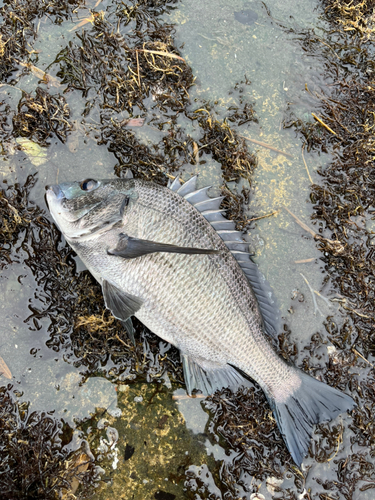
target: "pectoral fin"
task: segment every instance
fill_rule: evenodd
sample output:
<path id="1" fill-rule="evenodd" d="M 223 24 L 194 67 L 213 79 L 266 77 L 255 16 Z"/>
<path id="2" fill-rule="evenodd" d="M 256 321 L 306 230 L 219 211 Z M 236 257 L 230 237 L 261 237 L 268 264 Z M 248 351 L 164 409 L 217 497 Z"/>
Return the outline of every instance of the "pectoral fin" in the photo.
<path id="1" fill-rule="evenodd" d="M 139 298 L 121 290 L 104 279 L 102 286 L 103 294 L 106 306 L 118 320 L 126 323 L 126 329 L 129 324 L 127 321 L 129 317 L 133 315 L 141 308 L 143 301 Z"/>
<path id="2" fill-rule="evenodd" d="M 212 249 L 206 249 L 187 247 L 182 247 L 174 245 L 154 242 L 152 241 L 135 238 L 122 233 L 115 249 L 109 249 L 107 252 L 108 254 L 122 257 L 126 259 L 133 259 L 145 255 L 158 252 L 189 254 L 216 254 L 220 252 Z"/>

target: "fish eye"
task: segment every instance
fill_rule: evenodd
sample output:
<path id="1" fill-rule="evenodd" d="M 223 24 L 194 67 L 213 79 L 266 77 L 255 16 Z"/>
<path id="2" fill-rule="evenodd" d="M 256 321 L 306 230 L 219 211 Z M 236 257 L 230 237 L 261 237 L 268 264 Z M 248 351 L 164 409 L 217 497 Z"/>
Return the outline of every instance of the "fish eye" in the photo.
<path id="1" fill-rule="evenodd" d="M 90 179 L 86 179 L 80 183 L 80 188 L 84 191 L 90 191 L 98 186 L 98 182 L 96 180 Z"/>

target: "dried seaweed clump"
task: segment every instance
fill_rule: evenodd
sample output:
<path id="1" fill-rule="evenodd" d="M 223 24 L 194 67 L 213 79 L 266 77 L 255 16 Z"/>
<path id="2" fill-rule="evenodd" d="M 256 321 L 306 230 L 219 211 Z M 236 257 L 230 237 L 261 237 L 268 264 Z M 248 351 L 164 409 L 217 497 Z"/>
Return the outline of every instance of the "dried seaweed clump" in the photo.
<path id="1" fill-rule="evenodd" d="M 132 320 L 135 331 L 135 344 L 133 345 L 120 321 L 116 320 L 108 310 L 104 310 L 101 315 L 95 314 L 78 316 L 71 337 L 71 347 L 76 359 L 74 363 L 76 367 L 84 366 L 86 370 L 86 376 L 97 373 L 108 365 L 107 374 L 112 380 L 123 381 L 128 380 L 135 381 L 158 381 L 166 371 L 173 380 L 183 381 L 179 351 L 168 343 L 162 341 L 150 332 L 134 318 Z M 101 296 L 98 301 L 100 305 L 103 300 Z"/>
<path id="2" fill-rule="evenodd" d="M 175 124 L 178 115 L 172 116 L 168 122 L 168 130 L 164 130 L 164 124 L 156 121 L 152 123 L 158 125 L 164 136 L 162 140 L 151 148 L 139 142 L 132 130 L 127 130 L 121 123 L 113 119 L 107 119 L 101 131 L 102 135 L 99 144 L 107 144 L 108 150 L 114 153 L 119 162 L 115 167 L 115 173 L 119 176 L 125 175 L 128 168 L 136 175 L 165 185 L 169 177 L 185 163 L 200 165 L 202 153 L 209 154 L 213 159 L 221 163 L 224 177 L 227 181 L 239 180 L 242 176 L 250 181 L 252 173 L 256 165 L 256 157 L 249 152 L 245 143 L 228 124 L 226 120 L 220 121 L 208 112 L 208 116 L 200 114 L 198 118 L 196 113 L 189 114 L 190 119 L 197 120 L 202 130 L 202 137 L 196 141 Z M 237 200 L 237 209 L 234 209 L 234 204 L 229 201 L 230 197 L 228 193 L 228 207 L 233 209 L 234 216 L 241 216 L 241 228 L 246 225 L 243 209 L 239 207 L 239 200 Z M 246 201 L 248 194 L 245 189 L 242 194 L 242 201 Z M 200 108 L 199 113 L 204 110 Z"/>
<path id="3" fill-rule="evenodd" d="M 188 90 L 193 83 L 192 71 L 180 56 L 172 38 L 172 26 L 162 25 L 155 20 L 147 20 L 144 29 L 131 34 L 122 35 L 108 19 L 98 15 L 90 32 L 85 31 L 81 36 L 77 34 L 80 44 L 72 42 L 59 53 L 55 61 L 61 66 L 58 75 L 68 87 L 81 90 L 86 97 L 91 89 L 95 89 L 95 99 L 100 99 L 100 104 L 103 109 L 110 109 L 118 112 L 126 110 L 130 115 L 136 107 L 141 111 L 146 112 L 145 99 L 152 98 L 160 109 L 166 107 L 182 112 L 188 99 Z M 113 23 L 117 23 L 116 16 Z"/>
<path id="4" fill-rule="evenodd" d="M 249 152 L 244 139 L 240 137 L 229 125 L 226 119 L 222 121 L 219 120 L 204 107 L 194 112 L 198 115 L 199 123 L 205 133 L 199 142 L 201 151 L 212 155 L 212 157 L 222 165 L 223 177 L 227 182 L 240 180 L 241 176 L 251 182 L 251 177 L 256 165 L 256 156 Z"/>
<path id="5" fill-rule="evenodd" d="M 238 103 L 238 105 L 233 105 L 228 108 L 227 121 L 234 123 L 238 126 L 244 125 L 249 122 L 253 122 L 258 123 L 258 119 L 255 112 L 254 108 L 254 104 L 249 103 L 245 98 L 245 85 L 250 86 L 252 82 L 245 77 L 245 81 L 237 82 L 235 85 L 233 90 L 229 92 L 229 95 L 235 96 L 235 99 Z"/>
<path id="6" fill-rule="evenodd" d="M 67 19 L 77 7 L 85 4 L 84 0 L 53 0 L 46 2 L 38 0 L 5 0 L 0 8 L 0 81 L 6 81 L 18 67 L 19 61 L 28 61 L 30 54 L 30 46 L 37 32 L 37 24 L 35 21 L 47 14 L 51 18 L 57 23 L 61 23 L 63 19 Z"/>
<path id="7" fill-rule="evenodd" d="M 131 0 L 126 4 L 123 2 L 117 2 L 116 14 L 121 22 L 126 26 L 135 21 L 136 23 L 135 28 L 138 30 L 142 28 L 142 24 L 150 18 L 154 19 L 162 15 L 171 11 L 178 2 L 178 0 Z"/>
<path id="8" fill-rule="evenodd" d="M 250 190 L 244 187 L 242 189 L 241 193 L 235 193 L 232 191 L 225 185 L 221 190 L 221 195 L 225 197 L 222 204 L 222 208 L 226 208 L 226 216 L 227 218 L 236 222 L 236 229 L 242 231 L 243 231 L 250 225 L 251 221 L 245 214 L 245 207 L 247 207 L 249 202 Z"/>
<path id="9" fill-rule="evenodd" d="M 13 118 L 13 129 L 15 136 L 27 137 L 42 146 L 48 145 L 51 138 L 55 136 L 64 143 L 66 139 L 68 130 L 72 130 L 73 126 L 69 121 L 70 113 L 69 107 L 63 95 L 52 95 L 38 86 L 35 97 L 25 94 L 20 101 L 18 107 L 18 112 Z"/>
<path id="10" fill-rule="evenodd" d="M 371 0 L 358 0 L 352 1 L 344 0 L 323 0 L 323 4 L 327 17 L 337 30 L 349 32 L 350 36 L 353 37 L 353 33 L 358 36 L 367 40 L 374 40 L 375 30 L 375 21 L 373 16 L 374 8 L 374 2 Z"/>
<path id="11" fill-rule="evenodd" d="M 29 499 L 58 500 L 64 493 L 66 498 L 89 498 L 97 485 L 98 475 L 87 443 L 83 442 L 81 448 L 71 451 L 68 446 L 72 439 L 72 430 L 60 420 L 45 412 L 31 412 L 28 403 L 18 403 L 13 396 L 10 389 L 0 388 L 0 488 L 2 500 L 20 500 Z M 72 490 L 78 486 L 78 482 L 82 483 L 80 489 L 72 495 Z"/>
<path id="12" fill-rule="evenodd" d="M 129 168 L 136 177 L 142 177 L 146 180 L 152 180 L 162 184 L 166 184 L 166 171 L 171 172 L 179 167 L 173 163 L 174 161 L 163 155 L 156 147 L 154 152 L 147 146 L 139 142 L 132 131 L 125 129 L 119 124 L 112 122 L 112 124 L 102 129 L 102 137 L 99 144 L 107 144 L 109 152 L 113 152 L 119 163 L 115 168 L 115 174 L 121 177 L 125 175 Z"/>
<path id="13" fill-rule="evenodd" d="M 367 227 L 375 211 L 375 177 L 373 169 L 373 159 L 375 147 L 372 131 L 374 124 L 374 108 L 375 88 L 371 85 L 361 85 L 354 78 L 349 84 L 340 85 L 340 108 L 326 105 L 324 116 L 332 118 L 331 126 L 341 138 L 336 140 L 340 145 L 340 153 L 328 169 L 320 172 L 323 178 L 323 186 L 313 186 L 311 197 L 315 209 L 314 219 L 324 222 L 324 227 L 332 233 L 332 239 L 339 241 L 344 248 L 342 254 L 334 255 L 330 248 L 320 244 L 327 271 L 342 297 L 342 306 L 352 317 L 357 329 L 356 343 L 366 356 L 369 352 L 375 353 L 375 333 L 373 328 L 375 317 L 375 261 L 373 257 L 375 250 L 375 233 Z"/>
<path id="14" fill-rule="evenodd" d="M 1 148 L 0 151 L 0 155 L 5 153 L 7 149 L 6 142 L 12 140 L 12 119 L 15 113 L 11 106 L 4 101 L 0 101 L 0 144 Z"/>
<path id="15" fill-rule="evenodd" d="M 346 458 L 343 458 L 339 460 L 334 460 L 337 470 L 338 480 L 324 480 L 320 478 L 316 479 L 317 483 L 322 485 L 324 490 L 329 491 L 337 498 L 339 498 L 337 495 L 348 500 L 353 500 L 359 491 L 364 492 L 364 491 L 375 488 L 375 469 L 373 465 L 365 459 L 363 455 L 359 453 L 355 453 Z"/>
<path id="16" fill-rule="evenodd" d="M 36 207 L 29 204 L 28 197 L 31 189 L 35 183 L 35 176 L 29 176 L 23 186 L 18 184 L 0 189 L 0 269 L 6 265 L 11 263 L 14 258 L 12 253 L 19 237 L 20 232 L 27 228 L 31 220 L 40 214 L 40 210 Z"/>
<path id="17" fill-rule="evenodd" d="M 370 456 L 375 457 L 375 422 L 373 417 L 375 410 L 375 378 L 374 370 L 372 370 L 367 379 L 357 382 L 357 391 L 362 399 L 362 404 L 356 408 L 353 414 L 353 420 L 350 426 L 355 435 L 352 439 L 352 444 L 357 445 L 368 450 Z"/>

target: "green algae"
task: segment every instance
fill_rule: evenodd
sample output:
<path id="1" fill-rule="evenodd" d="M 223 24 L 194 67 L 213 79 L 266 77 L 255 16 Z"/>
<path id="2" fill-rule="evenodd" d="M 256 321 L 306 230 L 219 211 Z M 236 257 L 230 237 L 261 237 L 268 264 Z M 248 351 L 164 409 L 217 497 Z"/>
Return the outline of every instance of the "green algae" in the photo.
<path id="1" fill-rule="evenodd" d="M 122 411 L 122 416 L 114 421 L 109 417 L 109 423 L 115 426 L 120 436 L 118 444 L 119 454 L 119 460 L 114 470 L 113 463 L 106 466 L 107 476 L 107 481 L 93 498 L 98 499 L 105 499 L 111 496 L 121 499 L 136 498 L 163 498 L 162 493 L 171 495 L 171 498 L 184 498 L 183 481 L 186 469 L 197 463 L 207 462 L 207 458 L 204 435 L 194 435 L 186 427 L 184 419 L 171 396 L 171 392 L 162 384 L 136 384 L 131 386 L 125 385 L 118 385 L 118 401 L 119 407 Z M 212 456 L 208 461 L 209 468 L 213 467 L 215 462 Z"/>

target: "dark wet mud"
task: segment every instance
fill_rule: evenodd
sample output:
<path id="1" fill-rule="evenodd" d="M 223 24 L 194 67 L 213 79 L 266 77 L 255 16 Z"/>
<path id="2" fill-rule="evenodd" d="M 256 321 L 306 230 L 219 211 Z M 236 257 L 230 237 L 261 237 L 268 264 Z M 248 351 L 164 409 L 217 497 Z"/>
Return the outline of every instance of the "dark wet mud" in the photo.
<path id="1" fill-rule="evenodd" d="M 308 159 L 318 165 L 307 191 L 312 220 L 295 216 L 285 228 L 286 240 L 298 236 L 310 249 L 323 274 L 318 286 L 298 287 L 283 300 L 284 325 L 275 346 L 281 355 L 314 376 L 352 395 L 359 407 L 331 423 L 318 426 L 309 452 L 301 471 L 293 464 L 262 391 L 256 386 L 233 395 L 228 389 L 207 398 L 187 398 L 178 351 L 135 322 L 136 342 L 133 346 L 121 324 L 106 311 L 100 288 L 63 240 L 47 212 L 43 196 L 45 184 L 71 178 L 125 176 L 130 168 L 134 176 L 165 184 L 179 174 L 186 180 L 193 173 L 200 173 L 203 185 L 220 178 L 214 189 L 226 195 L 222 205 L 240 229 L 255 234 L 257 222 L 280 212 L 280 205 L 269 213 L 248 210 L 259 169 L 260 148 L 285 167 L 291 154 L 262 140 L 251 143 L 243 136 L 243 127 L 262 127 L 262 112 L 245 71 L 221 101 L 202 90 L 172 21 L 179 20 L 179 2 L 158 0 L 48 2 L 3 1 L 0 8 L 0 139 L 1 147 L 0 228 L 1 315 L 0 372 L 0 489 L 6 499 L 30 498 L 217 499 L 371 499 L 375 485 L 374 452 L 374 261 L 374 88 L 373 73 L 374 31 L 372 2 L 322 2 L 318 7 L 324 28 L 302 28 L 296 19 L 275 19 L 270 8 L 238 2 L 231 7 L 231 21 L 248 30 L 268 25 L 287 36 L 321 70 L 321 77 L 309 80 L 301 97 L 294 96 L 282 110 L 284 129 Z M 293 330 L 293 317 L 304 314 L 312 299 L 325 311 L 323 323 L 301 340 Z M 220 34 L 213 41 L 226 47 L 234 41 Z M 268 99 L 263 108 L 273 109 Z M 289 92 L 284 81 L 281 92 Z M 252 242 L 256 253 L 261 246 Z"/>

